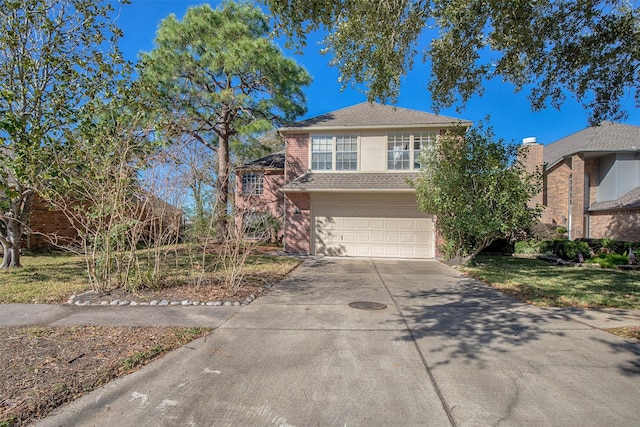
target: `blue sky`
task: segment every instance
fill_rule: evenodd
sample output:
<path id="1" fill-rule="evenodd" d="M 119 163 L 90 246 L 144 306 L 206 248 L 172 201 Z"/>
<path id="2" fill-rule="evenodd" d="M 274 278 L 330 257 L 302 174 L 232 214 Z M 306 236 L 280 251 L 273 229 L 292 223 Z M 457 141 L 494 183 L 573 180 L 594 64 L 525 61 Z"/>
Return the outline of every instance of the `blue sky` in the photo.
<path id="1" fill-rule="evenodd" d="M 550 107 L 540 112 L 532 112 L 526 96 L 527 92 L 514 93 L 511 85 L 494 80 L 489 82 L 482 97 L 476 96 L 459 113 L 453 108 L 441 110 L 439 114 L 471 120 L 476 123 L 490 116 L 489 122 L 497 136 L 506 140 L 519 142 L 526 137 L 536 137 L 539 143 L 548 144 L 587 127 L 587 114 L 578 103 L 569 97 L 560 111 Z M 365 95 L 355 89 L 347 88 L 341 92 L 337 69 L 328 65 L 330 57 L 319 54 L 320 47 L 317 43 L 322 38 L 318 35 L 309 41 L 301 56 L 285 50 L 287 56 L 292 57 L 312 75 L 314 81 L 306 90 L 308 112 L 303 118 L 311 117 L 365 101 Z M 135 61 L 139 52 L 152 50 L 156 30 L 161 20 L 173 12 L 181 20 L 188 7 L 202 4 L 202 1 L 182 0 L 132 0 L 132 4 L 124 6 L 121 10 L 117 23 L 124 32 L 121 47 L 126 58 Z M 430 96 L 426 89 L 429 68 L 420 59 L 416 59 L 413 70 L 403 81 L 397 106 L 432 112 Z M 626 105 L 630 115 L 624 123 L 640 125 L 640 110 L 635 108 L 631 96 Z M 210 5 L 215 8 L 220 2 L 211 0 Z"/>

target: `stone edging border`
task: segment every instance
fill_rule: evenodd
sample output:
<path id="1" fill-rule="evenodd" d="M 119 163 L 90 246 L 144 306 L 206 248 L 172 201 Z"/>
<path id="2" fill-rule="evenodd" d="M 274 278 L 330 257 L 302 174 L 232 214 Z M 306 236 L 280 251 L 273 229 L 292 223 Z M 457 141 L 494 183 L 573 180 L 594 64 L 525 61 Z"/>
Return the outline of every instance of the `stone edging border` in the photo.
<path id="1" fill-rule="evenodd" d="M 120 300 L 116 299 L 111 301 L 105 300 L 100 301 L 100 303 L 92 303 L 91 300 L 85 300 L 77 299 L 77 296 L 73 295 L 69 298 L 66 304 L 78 306 L 156 306 L 158 307 L 171 306 L 237 306 L 248 305 L 256 299 L 253 294 L 242 301 L 211 301 L 203 302 L 187 300 L 180 301 L 156 300 L 139 302 L 135 301 Z"/>
<path id="2" fill-rule="evenodd" d="M 185 306 L 207 306 L 211 307 L 226 306 L 240 306 L 247 305 L 254 301 L 257 297 L 254 293 L 242 300 L 229 300 L 207 301 L 206 302 L 187 300 L 179 301 L 170 301 L 166 299 L 146 301 L 124 300 L 115 299 L 113 300 L 100 300 L 99 303 L 83 298 L 94 293 L 92 291 L 88 291 L 78 295 L 71 295 L 65 304 L 67 305 L 82 306 L 147 306 L 164 307 L 168 306 L 172 307 Z M 269 284 L 264 286 L 266 290 L 270 290 L 274 286 Z"/>

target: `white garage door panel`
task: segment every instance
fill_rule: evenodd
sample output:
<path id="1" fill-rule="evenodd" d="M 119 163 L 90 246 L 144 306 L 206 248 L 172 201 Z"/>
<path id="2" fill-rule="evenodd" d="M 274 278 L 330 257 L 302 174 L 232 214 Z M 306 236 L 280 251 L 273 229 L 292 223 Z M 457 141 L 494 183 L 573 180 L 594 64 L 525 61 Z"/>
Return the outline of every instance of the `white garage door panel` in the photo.
<path id="1" fill-rule="evenodd" d="M 316 254 L 373 257 L 434 258 L 434 230 L 431 216 L 419 211 L 411 195 L 407 196 L 370 195 L 364 196 L 351 195 L 341 200 L 336 200 L 328 196 L 312 198 L 312 207 L 314 230 L 314 250 Z"/>

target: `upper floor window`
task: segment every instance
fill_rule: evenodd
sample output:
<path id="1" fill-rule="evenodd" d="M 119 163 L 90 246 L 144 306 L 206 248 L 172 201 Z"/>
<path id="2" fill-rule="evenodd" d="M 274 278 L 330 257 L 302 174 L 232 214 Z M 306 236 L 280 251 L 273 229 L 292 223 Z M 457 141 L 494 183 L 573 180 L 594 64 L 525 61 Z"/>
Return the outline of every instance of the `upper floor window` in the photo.
<path id="1" fill-rule="evenodd" d="M 395 133 L 388 135 L 388 147 L 387 151 L 388 169 L 393 170 L 406 170 L 410 169 L 410 159 L 411 155 L 410 148 L 410 133 Z"/>
<path id="2" fill-rule="evenodd" d="M 422 160 L 421 158 L 424 151 L 430 147 L 433 147 L 436 141 L 437 133 L 434 131 L 430 131 L 426 132 L 418 132 L 414 134 L 413 147 L 414 153 L 414 169 L 419 169 L 422 165 Z"/>
<path id="3" fill-rule="evenodd" d="M 311 141 L 311 169 L 315 171 L 328 171 L 335 170 L 339 171 L 352 170 L 357 170 L 358 166 L 358 137 L 355 135 L 339 135 L 337 136 L 312 136 Z"/>
<path id="4" fill-rule="evenodd" d="M 329 136 L 312 136 L 311 170 L 332 170 L 333 144 L 333 138 Z"/>
<path id="5" fill-rule="evenodd" d="M 390 170 L 418 170 L 421 166 L 421 157 L 424 150 L 435 143 L 437 134 L 435 131 L 424 131 L 426 132 L 406 133 L 393 133 L 388 135 L 387 140 L 387 168 Z"/>
<path id="6" fill-rule="evenodd" d="M 261 195 L 263 192 L 264 182 L 264 178 L 263 174 L 257 173 L 246 173 L 242 175 L 242 194 L 246 196 L 255 195 Z"/>
<path id="7" fill-rule="evenodd" d="M 342 135 L 336 137 L 336 170 L 357 170 L 357 136 L 351 135 Z"/>

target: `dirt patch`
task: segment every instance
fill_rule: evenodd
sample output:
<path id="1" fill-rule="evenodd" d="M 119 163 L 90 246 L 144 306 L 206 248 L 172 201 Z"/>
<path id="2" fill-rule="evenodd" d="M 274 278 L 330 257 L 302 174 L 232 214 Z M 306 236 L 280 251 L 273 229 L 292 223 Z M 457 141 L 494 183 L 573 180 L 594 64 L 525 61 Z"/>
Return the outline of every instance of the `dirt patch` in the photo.
<path id="1" fill-rule="evenodd" d="M 121 327 L 39 327 L 0 328 L 0 415 L 0 427 L 10 427 L 27 425 L 50 414 L 55 408 L 93 390 L 118 377 L 128 374 L 161 355 L 208 333 L 208 328 L 143 328 Z M 258 276 L 246 276 L 244 285 L 234 294 L 228 294 L 222 283 L 212 282 L 200 284 L 175 284 L 158 289 L 142 289 L 135 292 L 126 292 L 120 289 L 102 293 L 89 292 L 79 295 L 77 299 L 95 304 L 112 300 L 147 302 L 154 300 L 207 302 L 212 301 L 243 301 L 250 296 L 258 297 L 269 291 L 267 286 L 284 278 L 284 274 L 265 274 Z"/>
<path id="2" fill-rule="evenodd" d="M 640 342 L 640 327 L 621 327 L 619 328 L 614 328 L 604 329 L 605 331 L 621 337 L 630 340 L 634 342 Z"/>
<path id="3" fill-rule="evenodd" d="M 0 426 L 19 426 L 26 425 L 44 417 L 57 407 L 107 383 L 115 378 L 128 374 L 161 355 L 208 333 L 208 328 L 144 328 L 89 326 L 58 328 L 37 326 L 21 328 L 0 328 L 0 379 Z"/>

